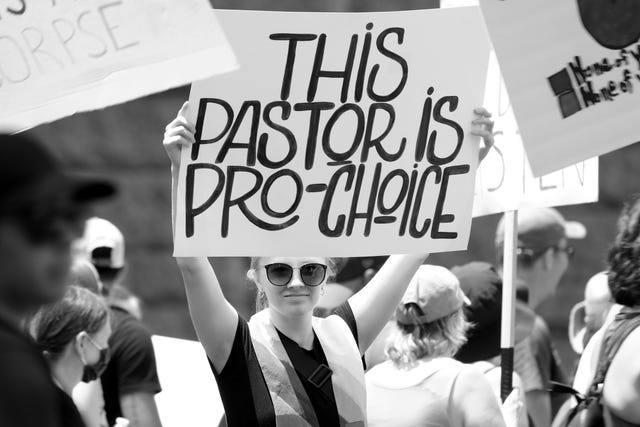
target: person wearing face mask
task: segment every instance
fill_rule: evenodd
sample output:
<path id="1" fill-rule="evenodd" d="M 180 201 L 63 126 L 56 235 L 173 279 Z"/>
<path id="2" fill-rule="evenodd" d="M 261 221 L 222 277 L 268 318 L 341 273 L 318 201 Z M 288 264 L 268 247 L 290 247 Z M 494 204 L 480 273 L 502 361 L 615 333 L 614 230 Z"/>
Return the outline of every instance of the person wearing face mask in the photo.
<path id="1" fill-rule="evenodd" d="M 84 422 L 72 399 L 72 391 L 79 382 L 90 382 L 96 380 L 107 366 L 110 356 L 108 346 L 108 340 L 111 334 L 108 308 L 102 299 L 88 290 L 75 286 L 69 286 L 62 300 L 45 306 L 38 311 L 30 322 L 30 330 L 35 342 L 41 349 L 51 369 L 53 380 L 57 387 L 65 427 L 84 427 Z"/>

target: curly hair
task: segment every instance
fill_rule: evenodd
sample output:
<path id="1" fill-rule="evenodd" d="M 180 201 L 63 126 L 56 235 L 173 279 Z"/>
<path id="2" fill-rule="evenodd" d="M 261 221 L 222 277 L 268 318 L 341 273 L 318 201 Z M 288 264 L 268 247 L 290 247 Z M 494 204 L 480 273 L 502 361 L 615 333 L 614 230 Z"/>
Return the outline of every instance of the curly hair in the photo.
<path id="1" fill-rule="evenodd" d="M 625 205 L 618 221 L 618 232 L 613 244 L 609 251 L 608 258 L 608 281 L 612 296 L 616 303 L 631 307 L 640 305 L 640 197 L 636 196 Z"/>
<path id="2" fill-rule="evenodd" d="M 396 322 L 396 326 L 387 343 L 385 354 L 398 369 L 411 369 L 418 360 L 427 357 L 433 358 L 440 357 L 451 357 L 467 342 L 466 332 L 470 326 L 465 317 L 463 309 L 462 308 L 449 315 L 429 323 L 422 323 L 407 325 Z M 411 303 L 400 307 L 399 310 L 419 310 L 415 314 L 419 317 L 422 311 L 416 304 Z"/>

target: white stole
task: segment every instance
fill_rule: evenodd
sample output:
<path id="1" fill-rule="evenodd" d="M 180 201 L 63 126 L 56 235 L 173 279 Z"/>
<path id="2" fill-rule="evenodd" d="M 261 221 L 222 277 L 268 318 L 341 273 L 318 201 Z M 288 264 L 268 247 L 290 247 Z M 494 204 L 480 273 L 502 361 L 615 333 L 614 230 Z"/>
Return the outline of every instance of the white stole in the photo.
<path id="1" fill-rule="evenodd" d="M 311 402 L 285 349 L 279 338 L 278 334 L 270 319 L 268 308 L 252 316 L 249 322 L 249 326 L 252 342 L 274 406 L 277 427 L 320 427 Z M 324 319 L 314 317 L 312 321 L 313 327 L 332 371 L 331 379 L 341 427 L 366 427 L 366 396 L 363 367 L 358 347 L 348 326 L 340 317 L 333 315 Z"/>

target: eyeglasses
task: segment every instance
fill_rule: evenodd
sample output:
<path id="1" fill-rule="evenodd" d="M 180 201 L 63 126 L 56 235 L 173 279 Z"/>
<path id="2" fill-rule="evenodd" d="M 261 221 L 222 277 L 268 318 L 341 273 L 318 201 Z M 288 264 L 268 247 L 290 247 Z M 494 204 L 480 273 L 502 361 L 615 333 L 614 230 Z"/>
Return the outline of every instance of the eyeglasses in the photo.
<path id="1" fill-rule="evenodd" d="M 304 284 L 311 287 L 319 286 L 324 281 L 326 274 L 327 266 L 319 263 L 309 263 L 295 268 L 287 264 L 281 263 L 273 263 L 275 264 L 264 265 L 268 279 L 274 286 L 285 286 L 289 284 L 293 276 L 294 269 L 299 270 L 301 279 Z"/>
<path id="2" fill-rule="evenodd" d="M 541 250 L 536 251 L 532 249 L 526 248 L 517 248 L 516 253 L 518 256 L 522 256 L 526 257 L 530 259 L 534 259 L 541 255 L 545 252 L 551 247 L 555 252 L 562 252 L 566 253 L 568 258 L 570 259 L 574 257 L 576 251 L 573 246 L 567 246 L 563 247 L 557 246 L 552 246 Z"/>

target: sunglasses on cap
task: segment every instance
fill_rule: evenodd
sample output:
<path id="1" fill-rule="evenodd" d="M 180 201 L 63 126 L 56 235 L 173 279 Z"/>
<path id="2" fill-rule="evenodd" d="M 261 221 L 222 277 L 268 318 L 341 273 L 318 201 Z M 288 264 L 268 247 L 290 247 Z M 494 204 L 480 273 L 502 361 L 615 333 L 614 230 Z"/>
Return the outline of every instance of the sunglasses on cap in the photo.
<path id="1" fill-rule="evenodd" d="M 264 265 L 266 271 L 267 277 L 271 284 L 275 286 L 285 286 L 289 284 L 293 276 L 293 272 L 295 269 L 299 270 L 301 280 L 306 286 L 315 287 L 321 285 L 326 277 L 327 266 L 319 263 L 309 263 L 295 268 L 287 264 L 281 263 L 276 263 L 272 264 Z"/>

